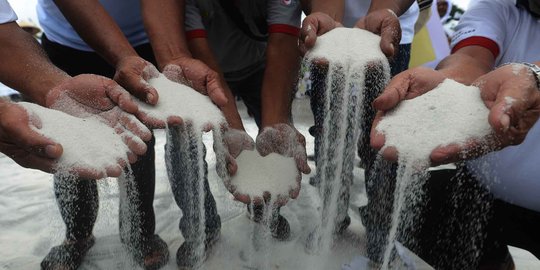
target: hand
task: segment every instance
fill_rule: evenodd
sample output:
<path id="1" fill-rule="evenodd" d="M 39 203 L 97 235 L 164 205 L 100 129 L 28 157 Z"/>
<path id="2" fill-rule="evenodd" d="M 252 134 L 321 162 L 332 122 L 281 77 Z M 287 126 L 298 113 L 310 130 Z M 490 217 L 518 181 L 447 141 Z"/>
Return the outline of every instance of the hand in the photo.
<path id="1" fill-rule="evenodd" d="M 302 56 L 309 50 L 314 47 L 318 36 L 322 35 L 327 32 L 337 27 L 342 27 L 341 23 L 338 22 L 325 13 L 316 12 L 306 17 L 302 23 L 302 28 L 300 34 L 299 46 Z"/>
<path id="2" fill-rule="evenodd" d="M 224 92 L 224 88 L 220 81 L 219 74 L 211 69 L 205 64 L 199 60 L 187 57 L 182 57 L 170 61 L 163 69 L 163 73 L 169 80 L 188 85 L 204 95 L 208 95 L 213 102 L 220 108 L 225 106 L 228 102 Z"/>
<path id="3" fill-rule="evenodd" d="M 57 160 L 62 154 L 63 150 L 61 145 L 37 133 L 32 127 L 40 128 L 41 124 L 38 118 L 29 116 L 26 110 L 15 103 L 0 101 L 0 152 L 4 153 L 20 165 L 26 168 L 32 168 L 41 170 L 48 173 L 53 172 Z"/>
<path id="4" fill-rule="evenodd" d="M 414 98 L 432 90 L 447 78 L 442 72 L 427 68 L 419 67 L 402 72 L 395 76 L 390 82 L 381 95 L 374 100 L 373 107 L 378 111 L 373 122 L 370 136 L 371 140 L 370 144 L 375 149 L 379 150 L 385 145 L 385 139 L 384 135 L 376 130 L 376 127 L 386 112 L 396 107 L 401 101 Z M 382 154 L 385 159 L 393 161 L 397 161 L 397 150 L 393 147 L 386 147 Z"/>
<path id="5" fill-rule="evenodd" d="M 438 148 L 433 151 L 431 155 L 431 160 L 435 163 L 446 163 L 466 159 L 474 158 L 482 155 L 489 151 L 494 151 L 510 145 L 516 145 L 521 143 L 525 138 L 529 131 L 538 120 L 540 113 L 540 92 L 536 85 L 536 81 L 532 74 L 526 66 L 519 64 L 509 64 L 483 75 L 472 83 L 480 88 L 482 100 L 490 111 L 488 120 L 495 134 L 495 138 L 489 138 L 480 142 L 478 141 L 472 141 L 463 146 L 453 145 Z"/>
<path id="6" fill-rule="evenodd" d="M 253 140 L 250 135 L 243 130 L 234 129 L 230 129 L 225 131 L 223 135 L 223 139 L 226 150 L 226 156 L 227 170 L 230 176 L 232 176 L 236 174 L 238 167 L 236 162 L 236 158 L 240 155 L 242 151 L 247 150 L 254 150 L 255 144 Z M 249 204 L 251 201 L 250 196 L 245 194 L 241 194 L 237 192 L 235 187 L 230 184 L 230 177 L 224 177 L 224 183 L 228 190 L 232 193 L 236 200 L 246 204 Z"/>
<path id="7" fill-rule="evenodd" d="M 46 106 L 55 109 L 65 112 L 74 116 L 83 118 L 88 117 L 96 117 L 108 125 L 114 128 L 120 134 L 131 151 L 128 155 L 130 162 L 135 162 L 137 155 L 143 155 L 146 151 L 146 145 L 143 141 L 147 141 L 151 139 L 152 134 L 147 128 L 132 115 L 138 113 L 138 107 L 131 99 L 130 94 L 114 82 L 114 81 L 101 76 L 86 74 L 67 79 L 48 92 L 46 99 Z"/>
<path id="8" fill-rule="evenodd" d="M 296 187 L 289 192 L 289 197 L 294 199 L 299 195 L 300 187 L 300 183 L 302 178 L 301 173 L 307 174 L 311 171 L 309 166 L 307 163 L 306 144 L 304 136 L 292 126 L 288 124 L 277 124 L 264 128 L 257 137 L 256 142 L 256 148 L 263 157 L 271 153 L 276 153 L 288 157 L 293 157 L 296 163 L 298 170 L 297 183 Z M 278 198 L 277 204 L 282 205 L 286 204 L 288 198 Z"/>
<path id="9" fill-rule="evenodd" d="M 138 99 L 151 105 L 155 105 L 158 101 L 159 96 L 156 89 L 148 84 L 148 80 L 159 76 L 159 71 L 149 62 L 137 56 L 129 56 L 131 57 L 126 57 L 119 61 L 114 78 L 115 81 Z"/>
<path id="10" fill-rule="evenodd" d="M 395 13 L 388 9 L 381 9 L 371 12 L 357 22 L 355 26 L 381 36 L 380 46 L 383 53 L 388 57 L 394 57 L 398 52 L 398 48 L 401 38 L 401 29 L 399 20 Z"/>

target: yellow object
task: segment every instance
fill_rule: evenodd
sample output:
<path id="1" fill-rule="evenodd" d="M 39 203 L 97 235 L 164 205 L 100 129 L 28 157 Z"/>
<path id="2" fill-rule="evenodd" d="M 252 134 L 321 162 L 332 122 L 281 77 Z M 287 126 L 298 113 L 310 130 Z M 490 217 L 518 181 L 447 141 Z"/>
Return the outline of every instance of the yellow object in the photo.
<path id="1" fill-rule="evenodd" d="M 436 56 L 430 36 L 428 30 L 426 26 L 423 26 L 419 32 L 415 34 L 411 48 L 411 55 L 409 64 L 409 68 L 420 66 L 424 64 L 435 60 Z"/>

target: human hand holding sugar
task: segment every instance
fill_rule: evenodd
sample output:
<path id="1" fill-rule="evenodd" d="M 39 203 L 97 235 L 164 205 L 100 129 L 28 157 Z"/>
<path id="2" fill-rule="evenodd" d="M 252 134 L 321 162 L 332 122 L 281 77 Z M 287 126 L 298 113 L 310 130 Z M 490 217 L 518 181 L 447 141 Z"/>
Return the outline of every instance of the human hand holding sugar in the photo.
<path id="1" fill-rule="evenodd" d="M 343 27 L 343 25 L 335 20 L 326 13 L 318 12 L 314 12 L 305 18 L 302 23 L 302 27 L 300 33 L 299 47 L 303 56 L 306 52 L 314 47 L 318 36 L 322 35 L 331 30 L 337 27 Z"/>
<path id="2" fill-rule="evenodd" d="M 478 78 L 473 84 L 480 88 L 482 99 L 487 107 L 490 109 L 489 118 L 489 122 L 496 135 L 496 145 L 492 146 L 500 148 L 510 145 L 516 145 L 521 143 L 525 138 L 528 132 L 537 121 L 540 114 L 540 92 L 537 86 L 536 80 L 527 67 L 521 64 L 509 64 L 498 68 Z"/>
<path id="3" fill-rule="evenodd" d="M 220 80 L 218 73 L 208 67 L 206 64 L 199 60 L 188 57 L 179 57 L 169 61 L 164 66 L 162 70 L 163 74 L 170 80 L 187 85 L 204 95 L 207 95 L 217 107 L 222 107 L 226 105 L 227 99 L 224 93 L 224 88 Z"/>
<path id="4" fill-rule="evenodd" d="M 388 9 L 379 9 L 368 13 L 367 15 L 359 19 L 355 25 L 355 27 L 366 30 L 381 36 L 380 47 L 383 53 L 388 57 L 394 57 L 398 52 L 398 48 L 401 38 L 401 29 L 399 20 L 395 13 Z"/>
<path id="5" fill-rule="evenodd" d="M 55 161 L 61 156 L 63 151 L 62 146 L 53 140 L 45 137 L 35 131 L 31 126 L 39 128 L 41 124 L 38 118 L 29 116 L 25 109 L 18 104 L 0 100 L 0 137 L 0 152 L 4 153 L 20 165 L 27 168 L 33 168 L 41 170 L 45 172 L 52 172 L 55 166 Z"/>
<path id="6" fill-rule="evenodd" d="M 436 165 L 458 161 L 482 155 L 494 149 L 490 148 L 494 142 L 493 131 L 488 122 L 489 110 L 483 102 L 479 88 L 458 83 L 447 78 L 439 85 L 432 90 L 415 92 L 407 95 L 396 90 L 384 90 L 388 91 L 394 91 L 392 101 L 385 105 L 397 103 L 392 107 L 382 111 L 381 103 L 375 107 L 379 110 L 371 131 L 371 145 L 376 149 L 382 149 L 383 157 L 390 160 L 405 159 L 420 160 L 428 164 Z"/>

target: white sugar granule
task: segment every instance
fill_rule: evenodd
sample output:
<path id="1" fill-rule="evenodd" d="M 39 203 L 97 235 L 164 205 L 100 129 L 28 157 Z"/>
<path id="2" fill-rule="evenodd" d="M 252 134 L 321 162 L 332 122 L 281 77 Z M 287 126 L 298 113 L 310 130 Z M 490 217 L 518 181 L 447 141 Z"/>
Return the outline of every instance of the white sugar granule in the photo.
<path id="1" fill-rule="evenodd" d="M 380 48 L 380 37 L 377 35 L 365 30 L 357 28 L 352 28 L 338 27 L 318 37 L 315 46 L 307 53 L 306 57 L 309 59 L 324 59 L 334 64 L 353 65 L 350 63 L 357 63 L 363 65 L 365 65 L 371 61 L 380 61 L 380 59 L 386 59 Z"/>
<path id="2" fill-rule="evenodd" d="M 481 99 L 479 87 L 467 86 L 446 78 L 446 80 L 430 92 L 410 100 L 403 101 L 392 111 L 386 114 L 377 127 L 377 131 L 385 135 L 385 147 L 392 146 L 396 148 L 401 159 L 425 161 L 429 159 L 430 153 L 439 146 L 444 146 L 456 143 L 462 144 L 471 139 L 481 140 L 491 133 L 491 128 L 488 122 L 489 111 Z"/>
<path id="3" fill-rule="evenodd" d="M 296 186 L 296 179 L 298 174 L 298 170 L 295 163 L 294 158 L 280 155 L 276 153 L 271 153 L 263 158 L 257 151 L 244 150 L 236 159 L 238 167 L 237 173 L 231 179 L 231 184 L 236 187 L 238 192 L 249 195 L 253 197 L 258 196 L 262 196 L 265 192 L 269 192 L 272 196 L 277 195 L 288 195 L 290 190 Z"/>
<path id="4" fill-rule="evenodd" d="M 17 103 L 25 108 L 29 113 L 34 115 L 40 119 L 41 123 L 41 129 L 33 128 L 39 133 L 48 138 L 62 145 L 63 149 L 63 154 L 59 159 L 57 165 L 59 171 L 69 171 L 74 168 L 92 169 L 98 171 L 104 171 L 108 167 L 112 167 L 117 165 L 119 160 L 128 160 L 127 156 L 128 148 L 123 141 L 121 136 L 116 133 L 114 129 L 94 118 L 80 118 L 69 115 L 63 112 L 42 107 L 35 104 L 24 102 Z"/>
<path id="5" fill-rule="evenodd" d="M 195 126 L 197 130 L 202 130 L 206 124 L 212 124 L 216 125 L 225 122 L 222 112 L 212 102 L 209 97 L 201 94 L 195 90 L 185 85 L 174 82 L 166 78 L 164 75 L 160 74 L 160 76 L 149 80 L 149 84 L 157 90 L 159 95 L 158 103 L 154 106 L 138 101 L 141 111 L 147 113 L 150 117 L 165 121 L 171 116 L 178 116 L 182 118 L 184 122 L 189 121 Z"/>

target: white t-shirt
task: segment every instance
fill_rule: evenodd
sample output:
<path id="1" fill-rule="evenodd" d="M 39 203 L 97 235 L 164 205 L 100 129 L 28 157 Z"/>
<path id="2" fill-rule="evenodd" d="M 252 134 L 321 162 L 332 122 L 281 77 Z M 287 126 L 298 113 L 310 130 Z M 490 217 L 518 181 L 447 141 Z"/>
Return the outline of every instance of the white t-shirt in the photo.
<path id="1" fill-rule="evenodd" d="M 496 66 L 509 62 L 535 62 L 540 60 L 540 21 L 531 16 L 526 10 L 515 7 L 515 0 L 480 0 L 473 2 L 460 21 L 452 40 L 452 46 L 454 51 L 465 46 L 478 45 L 489 49 L 496 57 Z M 519 206 L 540 212 L 540 125 L 538 121 L 529 132 L 524 142 L 519 145 L 507 147 L 500 151 L 491 153 L 479 159 L 469 162 L 468 165 L 480 180 L 487 185 L 496 197 Z"/>
<path id="2" fill-rule="evenodd" d="M 78 50 L 87 51 L 94 51 L 81 38 L 65 18 L 52 0 L 39 0 L 37 8 L 38 19 L 43 30 L 49 40 Z M 149 42 L 144 27 L 140 7 L 140 0 L 99 0 L 101 4 L 118 25 L 132 46 L 137 46 Z"/>
<path id="3" fill-rule="evenodd" d="M 400 44 L 408 44 L 412 43 L 414 36 L 414 26 L 418 18 L 419 14 L 419 7 L 416 1 L 415 1 L 408 10 L 399 17 L 402 33 Z M 345 27 L 353 27 L 359 19 L 365 16 L 371 4 L 371 0 L 362 1 L 354 0 L 345 0 L 345 10 L 343 18 L 343 23 Z"/>
<path id="4" fill-rule="evenodd" d="M 15 21 L 16 19 L 17 21 L 17 16 L 11 7 L 7 0 L 0 0 L 0 24 L 2 24 Z"/>

